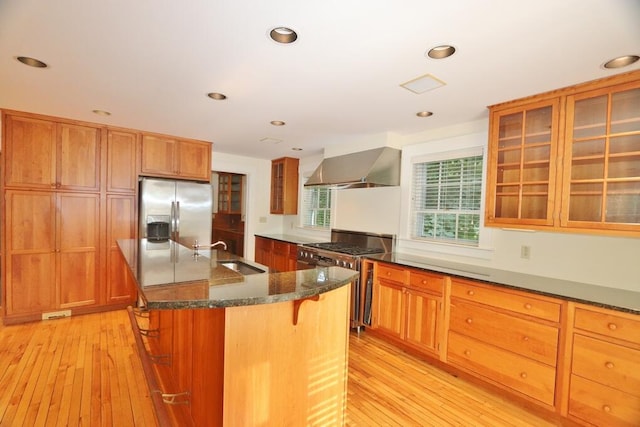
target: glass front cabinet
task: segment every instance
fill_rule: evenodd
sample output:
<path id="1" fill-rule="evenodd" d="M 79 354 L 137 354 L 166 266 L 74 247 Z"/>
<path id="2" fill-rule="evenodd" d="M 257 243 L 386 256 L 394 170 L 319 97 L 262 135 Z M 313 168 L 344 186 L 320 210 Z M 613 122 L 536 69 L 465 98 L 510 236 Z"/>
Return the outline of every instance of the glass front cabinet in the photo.
<path id="1" fill-rule="evenodd" d="M 541 229 L 555 229 L 559 231 L 591 231 L 606 234 L 640 235 L 640 72 L 633 72 L 604 80 L 581 85 L 530 98 L 490 107 L 490 125 L 486 211 L 485 223 L 489 226 Z"/>

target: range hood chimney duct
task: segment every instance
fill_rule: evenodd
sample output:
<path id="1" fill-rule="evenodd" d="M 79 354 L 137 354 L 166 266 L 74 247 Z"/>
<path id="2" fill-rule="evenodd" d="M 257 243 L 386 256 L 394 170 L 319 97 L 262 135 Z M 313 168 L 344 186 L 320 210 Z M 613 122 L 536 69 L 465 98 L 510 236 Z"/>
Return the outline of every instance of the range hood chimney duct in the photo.
<path id="1" fill-rule="evenodd" d="M 374 187 L 381 186 L 400 186 L 400 174 L 401 154 L 400 150 L 389 147 L 383 147 L 324 159 L 307 181 L 304 186 L 333 186 L 341 189 Z"/>

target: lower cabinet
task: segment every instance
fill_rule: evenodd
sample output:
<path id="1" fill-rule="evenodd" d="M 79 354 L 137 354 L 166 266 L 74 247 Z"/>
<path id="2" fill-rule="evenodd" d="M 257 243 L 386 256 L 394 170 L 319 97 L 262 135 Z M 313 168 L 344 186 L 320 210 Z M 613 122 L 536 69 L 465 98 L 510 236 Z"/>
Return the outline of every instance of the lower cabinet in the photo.
<path id="1" fill-rule="evenodd" d="M 571 373 L 569 383 L 569 392 L 568 413 L 570 417 L 583 422 L 609 426 L 631 426 L 640 424 L 640 319 L 636 316 L 576 304 L 574 317 L 573 332 L 571 336 Z"/>
<path id="2" fill-rule="evenodd" d="M 255 238 L 255 254 L 254 259 L 257 263 L 268 266 L 272 272 L 278 272 L 295 271 L 297 268 L 297 244 L 289 243 L 278 240 L 257 236 Z"/>
<path id="3" fill-rule="evenodd" d="M 413 349 L 431 359 L 438 358 L 445 369 L 467 374 L 504 391 L 507 396 L 513 396 L 582 425 L 609 426 L 640 426 L 640 316 L 573 302 L 468 279 L 448 277 L 422 270 L 385 262 L 367 261 L 374 263 L 374 278 L 371 331 L 402 347 Z"/>
<path id="4" fill-rule="evenodd" d="M 479 376 L 495 385 L 517 393 L 553 408 L 555 401 L 556 368 L 559 342 L 561 302 L 516 291 L 483 285 L 460 279 L 452 279 L 448 341 L 447 362 L 466 371 Z"/>
<path id="5" fill-rule="evenodd" d="M 445 280 L 443 276 L 430 273 L 414 271 L 378 262 L 374 275 L 374 297 L 372 303 L 372 329 L 408 346 L 430 354 L 439 354 L 440 348 L 440 333 L 442 301 Z"/>

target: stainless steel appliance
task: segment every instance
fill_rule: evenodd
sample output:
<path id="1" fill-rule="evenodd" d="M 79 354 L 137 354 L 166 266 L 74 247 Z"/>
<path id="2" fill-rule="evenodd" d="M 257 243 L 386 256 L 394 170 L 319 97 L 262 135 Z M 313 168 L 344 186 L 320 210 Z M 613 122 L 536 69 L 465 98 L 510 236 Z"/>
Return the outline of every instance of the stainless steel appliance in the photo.
<path id="1" fill-rule="evenodd" d="M 331 242 L 305 244 L 298 246 L 298 252 L 297 256 L 299 268 L 321 266 L 339 266 L 361 272 L 361 259 L 364 255 L 393 252 L 395 248 L 395 236 L 390 234 L 379 234 L 363 232 L 331 229 Z M 363 295 L 363 289 L 359 278 L 352 285 L 350 325 L 359 331 L 363 325 L 363 315 L 361 308 L 361 299 Z M 367 307 L 363 310 L 367 312 Z"/>
<path id="2" fill-rule="evenodd" d="M 196 241 L 202 246 L 211 244 L 212 196 L 212 189 L 209 184 L 186 181 L 152 178 L 143 178 L 140 182 L 140 208 L 139 213 L 140 236 L 150 241 L 165 241 L 169 238 L 188 247 L 192 247 Z"/>

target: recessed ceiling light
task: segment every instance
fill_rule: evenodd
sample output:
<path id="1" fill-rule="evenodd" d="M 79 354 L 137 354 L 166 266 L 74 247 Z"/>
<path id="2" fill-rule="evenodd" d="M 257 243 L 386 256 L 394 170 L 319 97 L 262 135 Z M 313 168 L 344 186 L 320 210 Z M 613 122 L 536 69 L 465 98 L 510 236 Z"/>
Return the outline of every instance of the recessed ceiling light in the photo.
<path id="1" fill-rule="evenodd" d="M 208 93 L 207 96 L 215 100 L 224 100 L 227 98 L 226 95 L 225 95 L 221 93 L 211 92 L 212 93 Z"/>
<path id="2" fill-rule="evenodd" d="M 424 118 L 425 117 L 429 117 L 433 115 L 433 112 L 427 111 L 421 111 L 417 113 L 416 112 L 416 116 Z"/>
<path id="3" fill-rule="evenodd" d="M 93 110 L 92 111 L 92 112 L 98 115 L 105 116 L 109 116 L 112 114 L 109 112 L 104 110 L 100 110 L 97 109 Z"/>
<path id="4" fill-rule="evenodd" d="M 41 61 L 34 58 L 21 56 L 19 56 L 15 58 L 22 63 L 29 66 L 39 68 L 45 68 L 49 66 L 45 63 Z"/>
<path id="5" fill-rule="evenodd" d="M 303 151 L 303 149 L 299 147 L 293 147 L 292 150 L 295 151 Z"/>
<path id="6" fill-rule="evenodd" d="M 627 55 L 625 56 L 621 56 L 608 61 L 603 66 L 608 69 L 612 69 L 624 67 L 632 64 L 638 61 L 640 58 L 638 55 Z"/>
<path id="7" fill-rule="evenodd" d="M 454 54 L 456 50 L 454 46 L 448 45 L 441 45 L 433 48 L 428 51 L 427 54 L 430 58 L 437 59 L 441 59 L 446 58 Z"/>
<path id="8" fill-rule="evenodd" d="M 297 39 L 297 33 L 293 30 L 287 27 L 275 27 L 270 31 L 269 35 L 271 39 L 278 43 L 285 44 L 289 44 L 295 42 Z"/>
<path id="9" fill-rule="evenodd" d="M 286 123 L 283 121 L 278 120 L 275 120 L 270 122 L 273 126 L 284 126 Z"/>

